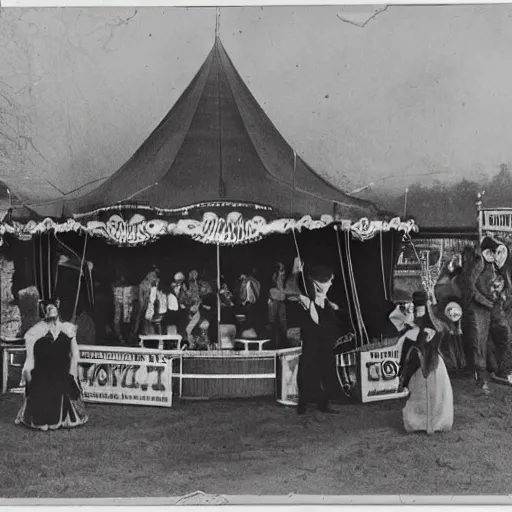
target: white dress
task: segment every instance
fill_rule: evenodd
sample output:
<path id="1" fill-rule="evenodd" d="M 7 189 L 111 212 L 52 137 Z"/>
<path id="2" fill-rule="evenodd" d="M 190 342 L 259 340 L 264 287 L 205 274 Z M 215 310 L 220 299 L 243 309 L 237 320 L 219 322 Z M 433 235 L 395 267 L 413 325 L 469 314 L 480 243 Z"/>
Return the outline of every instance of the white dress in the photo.
<path id="1" fill-rule="evenodd" d="M 444 361 L 438 352 L 437 357 L 437 365 L 428 374 L 426 379 L 422 370 L 425 365 L 424 355 L 414 347 L 410 349 L 418 352 L 421 365 L 412 376 L 407 387 L 410 392 L 407 402 L 403 410 L 403 421 L 406 432 L 425 431 L 429 434 L 441 431 L 448 431 L 452 429 L 454 417 L 453 394 L 452 387 Z"/>

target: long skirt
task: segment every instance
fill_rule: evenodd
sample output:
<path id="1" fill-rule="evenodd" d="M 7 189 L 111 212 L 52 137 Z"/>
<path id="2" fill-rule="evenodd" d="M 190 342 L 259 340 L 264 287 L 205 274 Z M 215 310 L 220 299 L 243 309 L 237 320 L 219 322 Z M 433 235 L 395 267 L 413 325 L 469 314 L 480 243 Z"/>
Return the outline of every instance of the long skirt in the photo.
<path id="1" fill-rule="evenodd" d="M 440 356 L 437 368 L 425 379 L 420 368 L 415 372 L 410 381 L 408 386 L 410 393 L 407 403 L 403 410 L 403 417 L 404 427 L 407 432 L 425 431 L 429 434 L 440 431 L 450 431 L 453 425 L 454 410 L 453 405 L 453 393 L 449 377 L 443 360 Z"/>
<path id="2" fill-rule="evenodd" d="M 55 383 L 49 386 L 44 384 L 39 386 L 27 385 L 27 393 L 24 402 L 15 420 L 15 424 L 20 424 L 35 429 L 45 431 L 52 430 L 56 430 L 60 428 L 71 428 L 83 425 L 89 420 L 84 405 L 80 397 L 73 392 L 69 392 L 67 388 L 71 388 L 73 384 L 63 383 Z"/>
<path id="3" fill-rule="evenodd" d="M 446 333 L 441 343 L 440 350 L 445 361 L 447 368 L 454 370 L 460 370 L 467 367 L 467 362 L 461 335 Z"/>

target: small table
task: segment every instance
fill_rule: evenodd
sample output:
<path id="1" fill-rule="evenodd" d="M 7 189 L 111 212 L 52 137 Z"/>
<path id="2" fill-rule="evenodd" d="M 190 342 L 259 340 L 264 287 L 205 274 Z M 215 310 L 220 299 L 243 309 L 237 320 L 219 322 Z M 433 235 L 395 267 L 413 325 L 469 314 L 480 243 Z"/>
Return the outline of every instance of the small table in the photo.
<path id="1" fill-rule="evenodd" d="M 234 343 L 236 351 L 237 345 L 242 345 L 243 347 L 242 351 L 249 351 L 252 349 L 249 347 L 256 345 L 257 347 L 257 351 L 263 351 L 263 345 L 267 343 L 271 342 L 271 339 L 247 339 L 237 338 Z"/>
<path id="2" fill-rule="evenodd" d="M 182 336 L 178 334 L 154 334 L 150 335 L 139 335 L 139 346 L 143 348 L 149 348 L 144 344 L 148 341 L 158 341 L 158 350 L 165 350 L 179 349 L 182 340 Z"/>

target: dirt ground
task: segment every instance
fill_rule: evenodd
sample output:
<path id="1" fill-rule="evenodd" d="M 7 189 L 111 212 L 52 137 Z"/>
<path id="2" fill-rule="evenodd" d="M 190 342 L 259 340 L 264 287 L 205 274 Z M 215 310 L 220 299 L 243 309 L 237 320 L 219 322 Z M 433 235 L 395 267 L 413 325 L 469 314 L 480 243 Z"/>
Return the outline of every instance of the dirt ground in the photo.
<path id="1" fill-rule="evenodd" d="M 512 445 L 510 438 L 512 415 L 512 388 L 495 385 L 489 398 L 479 394 L 470 378 L 459 378 L 452 381 L 455 399 L 455 424 L 452 433 L 431 435 L 404 433 L 401 420 L 402 400 L 374 404 L 337 406 L 340 415 L 323 415 L 313 410 L 303 417 L 297 416 L 294 408 L 284 407 L 270 400 L 186 402 L 169 409 L 131 406 L 89 405 L 90 423 L 75 430 L 41 433 L 14 425 L 13 421 L 22 399 L 20 395 L 0 395 L 0 498 L 166 497 L 183 495 L 198 490 L 214 494 L 283 495 L 291 493 L 335 495 L 366 494 L 406 495 L 509 494 L 512 490 Z"/>

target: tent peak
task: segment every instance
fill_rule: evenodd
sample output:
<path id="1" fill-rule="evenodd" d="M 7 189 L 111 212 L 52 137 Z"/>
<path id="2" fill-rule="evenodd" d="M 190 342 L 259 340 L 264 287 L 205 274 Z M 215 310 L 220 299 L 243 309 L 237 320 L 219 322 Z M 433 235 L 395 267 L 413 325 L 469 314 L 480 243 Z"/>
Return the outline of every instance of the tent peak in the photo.
<path id="1" fill-rule="evenodd" d="M 216 7 L 216 14 L 215 33 L 215 40 L 216 42 L 220 40 L 220 7 Z"/>
<path id="2" fill-rule="evenodd" d="M 375 217 L 377 211 L 372 203 L 346 194 L 313 170 L 287 141 L 268 117 L 246 84 L 230 58 L 220 38 L 220 23 L 217 19 L 216 37 L 212 48 L 199 70 L 168 113 L 127 162 L 97 188 L 78 197 L 65 201 L 68 216 L 87 213 L 129 201 L 164 210 L 177 210 L 197 203 L 207 205 L 219 201 L 226 202 L 263 204 L 271 207 L 288 218 L 302 218 L 305 214 L 317 218 L 325 214 L 333 215 L 335 207 L 340 216 L 354 220 L 364 217 Z"/>

